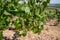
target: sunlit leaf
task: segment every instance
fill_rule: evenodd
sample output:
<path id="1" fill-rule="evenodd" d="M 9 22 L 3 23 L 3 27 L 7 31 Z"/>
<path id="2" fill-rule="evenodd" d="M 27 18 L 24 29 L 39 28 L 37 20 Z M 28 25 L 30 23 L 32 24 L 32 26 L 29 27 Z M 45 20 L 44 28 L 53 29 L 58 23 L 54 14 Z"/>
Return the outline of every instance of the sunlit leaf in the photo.
<path id="1" fill-rule="evenodd" d="M 11 15 L 9 12 L 5 11 L 4 10 L 4 14 L 7 15 Z"/>

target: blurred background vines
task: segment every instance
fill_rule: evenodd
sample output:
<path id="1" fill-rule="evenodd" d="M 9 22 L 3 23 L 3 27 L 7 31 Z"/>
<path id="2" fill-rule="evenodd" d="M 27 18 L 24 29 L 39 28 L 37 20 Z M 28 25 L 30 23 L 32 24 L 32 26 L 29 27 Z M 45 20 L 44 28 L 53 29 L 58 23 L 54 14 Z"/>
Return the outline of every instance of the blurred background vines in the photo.
<path id="1" fill-rule="evenodd" d="M 15 32 L 17 30 L 21 31 L 22 29 L 23 31 L 22 35 L 25 36 L 27 33 L 27 31 L 32 30 L 33 33 L 38 33 L 39 34 L 44 27 L 43 27 L 45 22 L 47 19 L 45 13 L 43 13 L 44 9 L 46 8 L 50 1 L 51 0 L 0 0 L 0 37 L 1 35 L 2 37 L 1 33 L 2 35 L 1 31 L 8 29 L 11 27 L 15 29 Z M 14 25 L 14 27 L 10 26 L 13 25 Z M 15 19 L 13 18 L 18 17 Z M 1 37 L 0 38 L 1 40 Z"/>

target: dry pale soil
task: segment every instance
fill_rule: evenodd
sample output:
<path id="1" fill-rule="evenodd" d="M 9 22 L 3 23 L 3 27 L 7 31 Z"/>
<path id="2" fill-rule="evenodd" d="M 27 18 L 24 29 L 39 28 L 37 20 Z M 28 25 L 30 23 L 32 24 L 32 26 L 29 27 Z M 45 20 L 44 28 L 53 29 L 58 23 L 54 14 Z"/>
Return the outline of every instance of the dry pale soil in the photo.
<path id="1" fill-rule="evenodd" d="M 30 31 L 28 32 L 26 37 L 24 37 L 22 36 L 15 39 L 11 39 L 13 38 L 13 34 L 15 34 L 15 32 L 11 30 L 7 30 L 3 31 L 3 36 L 8 37 L 6 38 L 11 38 L 9 39 L 3 39 L 6 40 L 60 40 L 60 24 L 59 24 L 55 26 L 54 25 L 54 24 L 56 20 L 55 19 L 53 20 L 49 20 L 44 26 L 44 30 L 38 35 L 39 34 L 34 34 Z"/>

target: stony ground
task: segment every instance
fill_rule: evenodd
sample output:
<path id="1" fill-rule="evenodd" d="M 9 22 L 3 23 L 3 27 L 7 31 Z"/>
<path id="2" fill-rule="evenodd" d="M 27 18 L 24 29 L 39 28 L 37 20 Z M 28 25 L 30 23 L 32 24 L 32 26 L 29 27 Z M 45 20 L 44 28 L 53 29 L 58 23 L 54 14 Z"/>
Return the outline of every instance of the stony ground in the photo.
<path id="1" fill-rule="evenodd" d="M 54 26 L 55 20 L 49 20 L 49 22 L 47 22 L 44 26 L 44 30 L 42 31 L 40 35 L 36 34 L 34 34 L 30 31 L 28 32 L 26 37 L 21 36 L 21 37 L 16 38 L 18 39 L 13 39 L 11 38 L 15 37 L 12 35 L 16 33 L 15 32 L 11 30 L 7 30 L 3 31 L 3 35 L 9 38 L 13 40 L 60 40 L 60 24 L 59 24 L 56 26 Z M 6 38 L 6 40 L 7 40 L 7 39 Z"/>

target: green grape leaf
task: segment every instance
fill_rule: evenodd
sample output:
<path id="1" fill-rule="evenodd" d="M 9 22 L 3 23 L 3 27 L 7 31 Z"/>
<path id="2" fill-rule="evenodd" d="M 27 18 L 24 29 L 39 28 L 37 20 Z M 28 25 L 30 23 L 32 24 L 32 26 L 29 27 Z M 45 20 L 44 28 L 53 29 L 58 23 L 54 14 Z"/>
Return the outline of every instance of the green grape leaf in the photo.
<path id="1" fill-rule="evenodd" d="M 12 15 L 6 11 L 4 11 L 4 14 L 7 15 Z"/>

